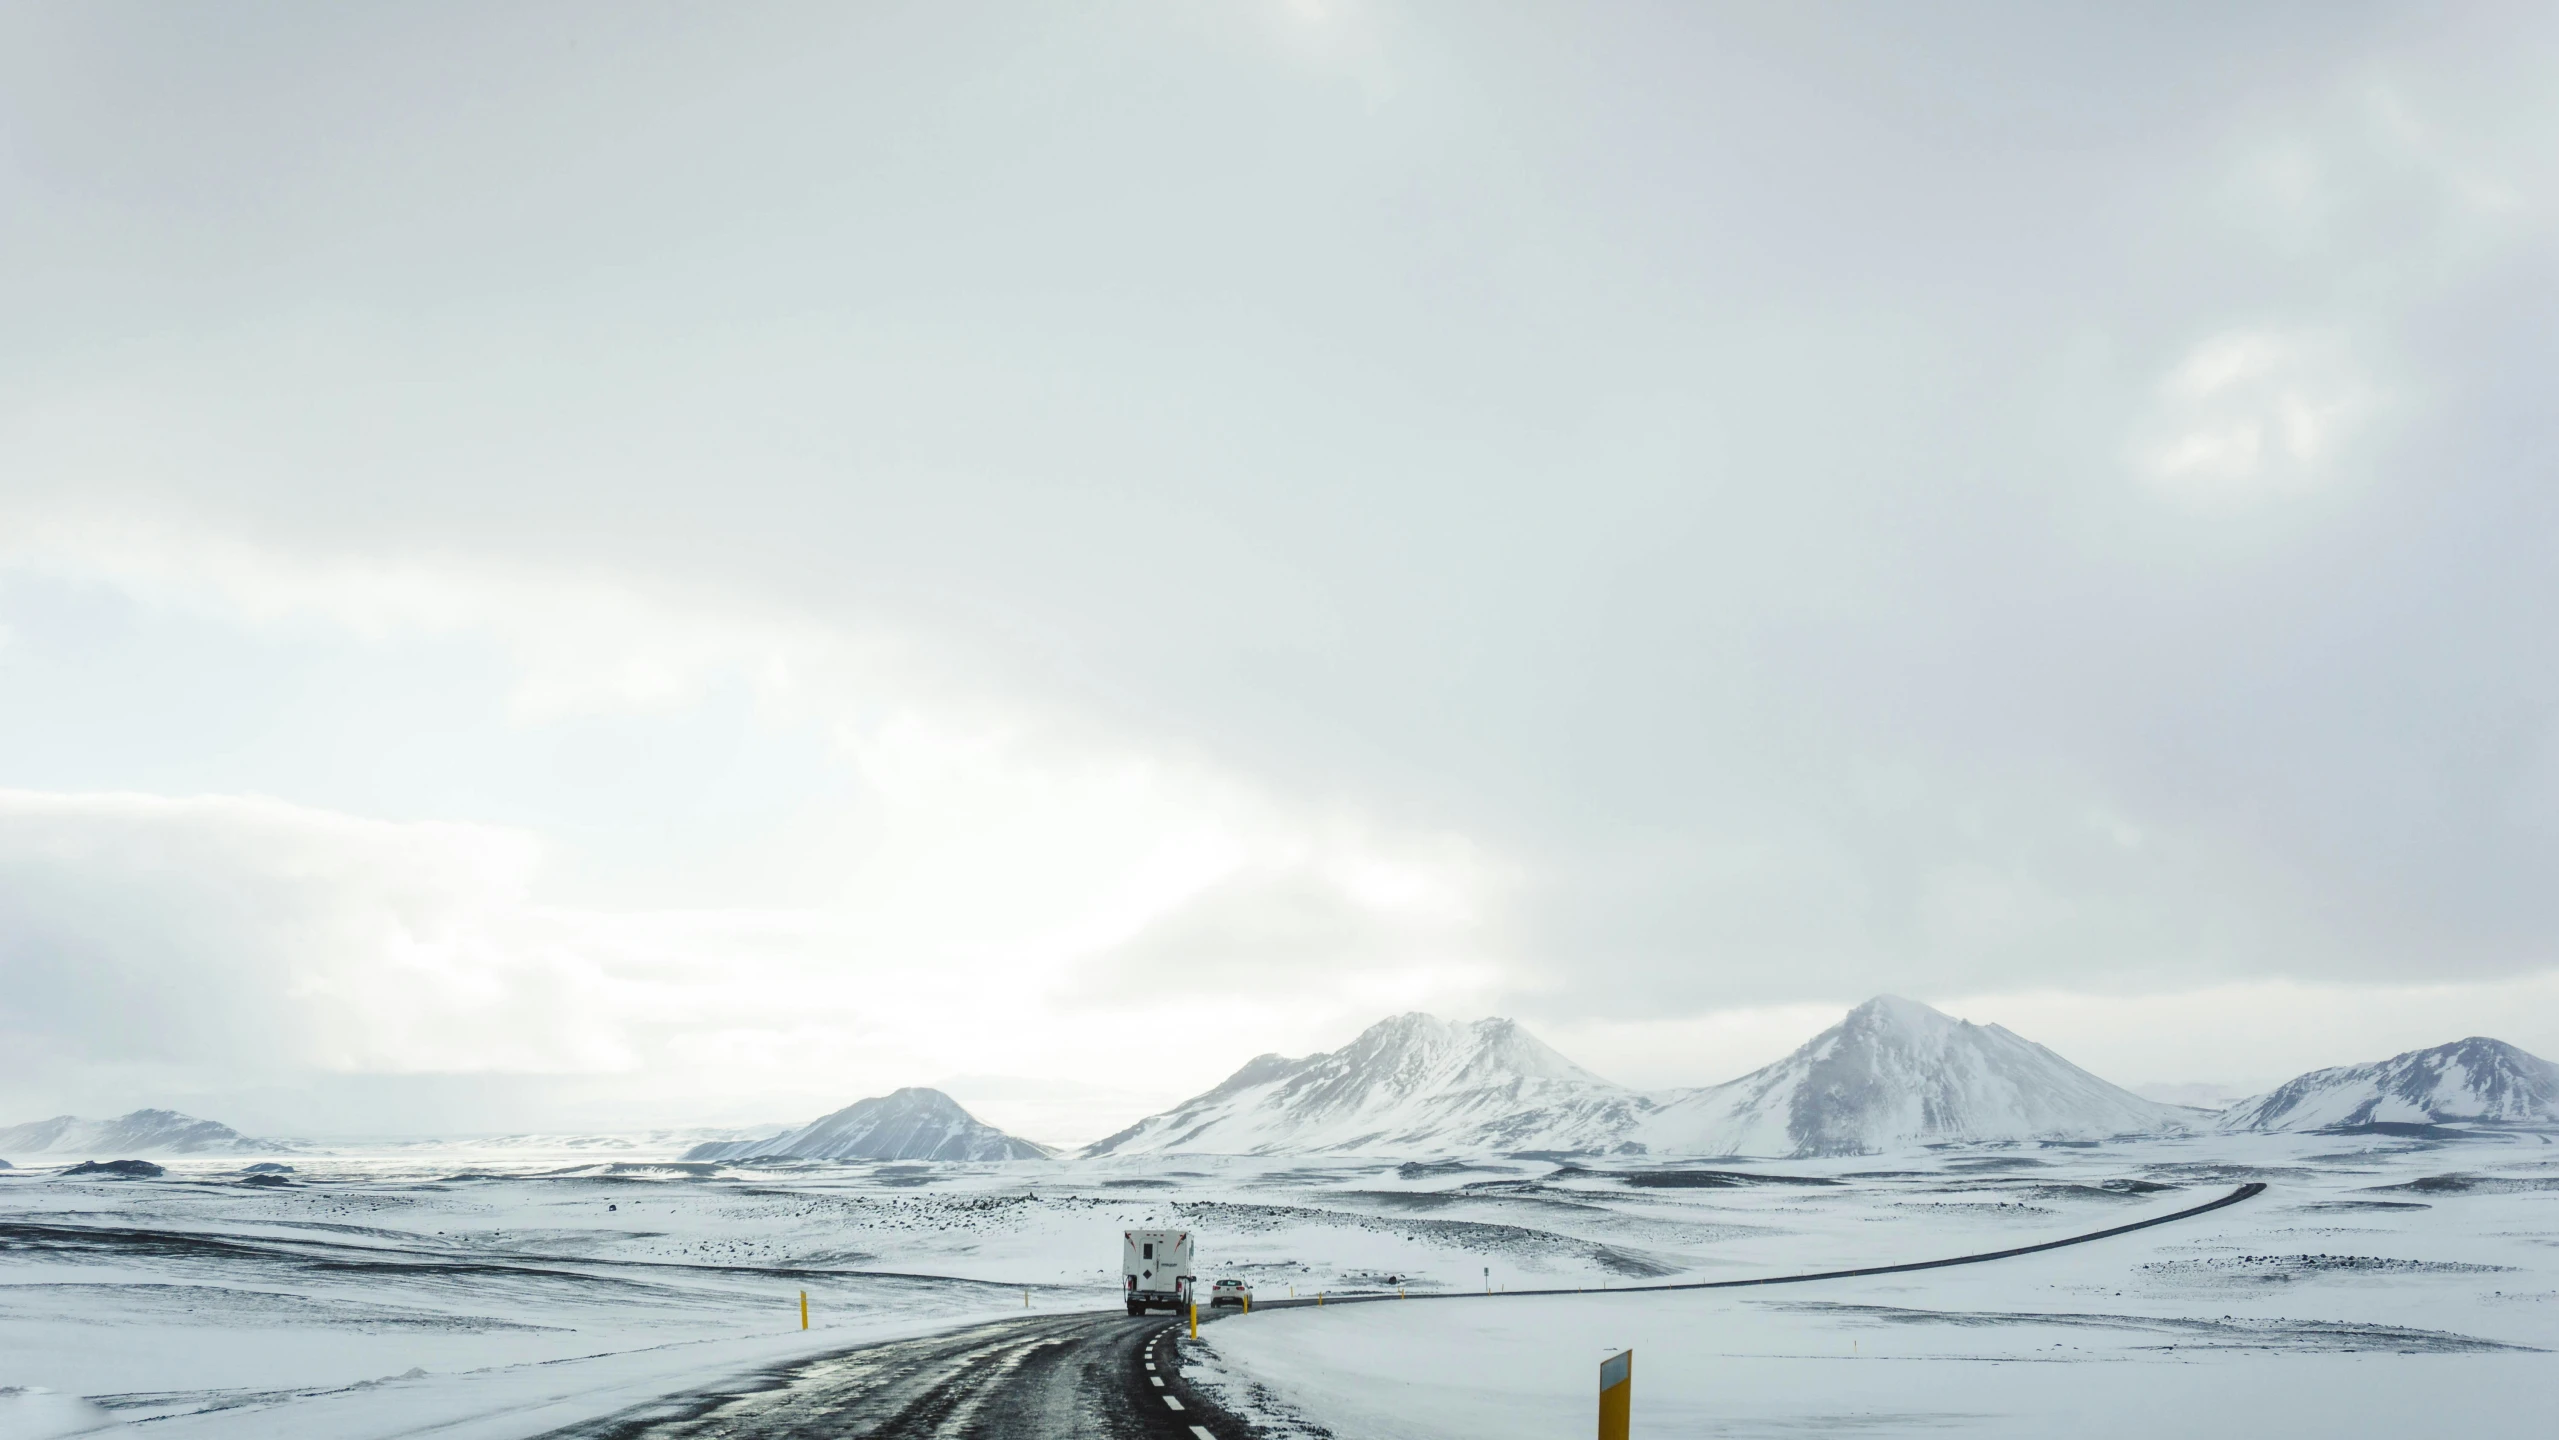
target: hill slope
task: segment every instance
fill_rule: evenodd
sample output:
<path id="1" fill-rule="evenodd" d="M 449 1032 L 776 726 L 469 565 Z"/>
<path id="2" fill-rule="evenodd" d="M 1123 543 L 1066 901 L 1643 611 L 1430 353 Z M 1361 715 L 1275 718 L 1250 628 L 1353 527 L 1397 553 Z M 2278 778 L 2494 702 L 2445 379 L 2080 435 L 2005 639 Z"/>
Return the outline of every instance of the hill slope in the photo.
<path id="1" fill-rule="evenodd" d="M 2559 1123 L 2559 1066 L 2504 1042 L 2472 1036 L 2449 1044 L 2400 1054 L 2384 1061 L 2329 1068 L 2307 1073 L 2268 1093 L 2233 1106 L 2220 1119 L 2224 1130 L 2285 1131 L 2391 1122 L 2487 1121 L 2509 1123 Z"/>
<path id="2" fill-rule="evenodd" d="M 246 1152 L 267 1153 L 290 1151 L 293 1147 L 277 1142 L 244 1136 L 229 1126 L 167 1110 L 145 1109 L 107 1120 L 90 1120 L 66 1115 L 0 1129 L 0 1155 L 77 1155 L 89 1158 Z"/>
<path id="3" fill-rule="evenodd" d="M 2207 1118 L 2193 1111 L 2148 1101 L 2081 1070 L 2053 1052 L 1999 1027 L 1962 1022 L 1917 1002 L 1884 995 L 1854 1008 L 1841 1022 L 1778 1062 L 1726 1084 L 1672 1095 L 1635 1132 L 1655 1152 L 1731 1155 L 1808 1155 L 1869 1153 L 1919 1143 L 2050 1138 L 2088 1139 L 2194 1129 Z"/>
<path id="4" fill-rule="evenodd" d="M 1652 1103 L 1640 1094 L 1605 1081 L 1568 1060 L 1509 1019 L 1486 1019 L 1459 1025 L 1426 1014 L 1410 1013 L 1381 1021 L 1339 1050 L 1296 1059 L 1269 1054 L 1256 1058 L 1212 1090 L 1086 1147 L 1085 1155 L 1179 1152 L 1261 1154 L 1365 1152 L 1402 1155 L 1492 1151 L 1600 1149 L 1618 1143 Z"/>
<path id="5" fill-rule="evenodd" d="M 708 1142 L 684 1152 L 685 1160 L 733 1160 L 759 1158 L 890 1160 L 897 1161 L 992 1161 L 1045 1158 L 1054 1153 L 1047 1147 L 1014 1137 L 980 1121 L 940 1090 L 909 1086 L 887 1096 L 864 1099 L 787 1134 L 772 1139 Z"/>

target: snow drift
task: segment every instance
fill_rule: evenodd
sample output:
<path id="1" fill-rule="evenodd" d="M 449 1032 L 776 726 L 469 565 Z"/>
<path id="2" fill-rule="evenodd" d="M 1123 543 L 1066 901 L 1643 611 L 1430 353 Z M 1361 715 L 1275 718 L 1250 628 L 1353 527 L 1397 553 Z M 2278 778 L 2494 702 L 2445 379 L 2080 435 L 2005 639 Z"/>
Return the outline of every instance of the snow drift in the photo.
<path id="1" fill-rule="evenodd" d="M 2387 1060 L 2311 1071 L 2268 1093 L 2231 1107 L 2219 1121 L 2224 1130 L 2289 1131 L 2381 1123 L 2430 1123 L 2462 1121 L 2559 1125 L 2559 1066 L 2504 1042 L 2484 1037 L 2471 1037 L 2447 1044 L 2404 1053 Z"/>
<path id="2" fill-rule="evenodd" d="M 280 1142 L 247 1137 L 226 1125 L 168 1110 L 142 1109 L 112 1119 L 92 1120 L 66 1115 L 0 1129 L 0 1155 L 172 1155 L 236 1152 L 279 1153 L 295 1148 Z"/>
<path id="3" fill-rule="evenodd" d="M 980 1121 L 942 1091 L 908 1086 L 887 1096 L 864 1099 L 787 1134 L 766 1140 L 721 1141 L 698 1144 L 683 1154 L 684 1160 L 715 1161 L 761 1158 L 882 1160 L 887 1161 L 995 1161 L 1044 1158 L 1055 1153 L 1047 1147 L 1012 1136 Z"/>
<path id="4" fill-rule="evenodd" d="M 1255 1058 L 1213 1089 L 1086 1147 L 1084 1155 L 1184 1152 L 1258 1154 L 1365 1152 L 1404 1155 L 1458 1152 L 1603 1149 L 1619 1143 L 1653 1102 L 1584 1070 L 1508 1019 L 1490 1018 L 1459 1025 L 1419 1012 L 1380 1021 L 1343 1048 L 1294 1060 L 1271 1053 Z"/>
<path id="5" fill-rule="evenodd" d="M 2091 1139 L 2195 1130 L 2205 1118 L 2199 1112 L 2149 1101 L 2100 1079 L 2000 1026 L 1963 1022 L 1918 1002 L 1885 995 L 1854 1008 L 1844 1020 L 1780 1061 L 1726 1084 L 1669 1096 L 1637 1129 L 1634 1137 L 1658 1152 L 1721 1155 L 1795 1155 L 1860 1154 L 1925 1143 L 2039 1139 Z"/>

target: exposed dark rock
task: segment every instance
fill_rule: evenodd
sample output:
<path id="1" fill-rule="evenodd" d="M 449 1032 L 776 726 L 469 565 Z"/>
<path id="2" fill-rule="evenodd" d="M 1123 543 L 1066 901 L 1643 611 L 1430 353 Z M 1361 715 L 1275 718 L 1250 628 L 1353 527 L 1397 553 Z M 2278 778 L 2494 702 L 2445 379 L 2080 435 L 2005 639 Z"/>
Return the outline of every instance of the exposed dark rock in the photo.
<path id="1" fill-rule="evenodd" d="M 89 1161 L 68 1168 L 61 1173 L 67 1176 L 87 1176 L 91 1175 L 124 1178 L 156 1178 L 165 1174 L 165 1168 L 152 1162 L 135 1159 L 124 1159 L 104 1162 Z"/>

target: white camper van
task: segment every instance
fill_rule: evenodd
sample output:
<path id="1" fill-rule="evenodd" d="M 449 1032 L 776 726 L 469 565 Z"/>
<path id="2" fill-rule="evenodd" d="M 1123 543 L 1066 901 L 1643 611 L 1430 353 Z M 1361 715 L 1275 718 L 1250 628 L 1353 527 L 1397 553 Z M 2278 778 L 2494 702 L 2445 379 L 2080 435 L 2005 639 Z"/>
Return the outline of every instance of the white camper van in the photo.
<path id="1" fill-rule="evenodd" d="M 1188 1230 L 1138 1229 L 1124 1232 L 1124 1292 L 1129 1315 L 1140 1315 L 1149 1307 L 1185 1308 L 1192 1302 L 1193 1236 Z"/>

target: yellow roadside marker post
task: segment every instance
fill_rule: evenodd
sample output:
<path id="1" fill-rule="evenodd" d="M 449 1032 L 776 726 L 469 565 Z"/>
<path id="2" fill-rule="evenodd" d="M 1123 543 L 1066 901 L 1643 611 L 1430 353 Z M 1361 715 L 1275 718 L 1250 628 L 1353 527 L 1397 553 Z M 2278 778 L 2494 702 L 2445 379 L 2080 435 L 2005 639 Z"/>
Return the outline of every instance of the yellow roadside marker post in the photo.
<path id="1" fill-rule="evenodd" d="M 1631 1349 L 1619 1352 L 1603 1361 L 1599 1370 L 1598 1440 L 1629 1440 L 1631 1417 Z"/>
<path id="2" fill-rule="evenodd" d="M 1198 1305 L 1194 1300 L 1189 1307 L 1189 1318 L 1190 1338 L 1196 1340 L 1198 1333 Z"/>
<path id="3" fill-rule="evenodd" d="M 1249 1290 L 1241 1298 L 1241 1314 L 1249 1315 L 1251 1300 Z"/>
<path id="4" fill-rule="evenodd" d="M 800 1319 L 801 1327 L 805 1332 L 809 1327 L 809 1319 L 808 1298 L 806 1293 L 803 1289 L 799 1294 Z"/>

